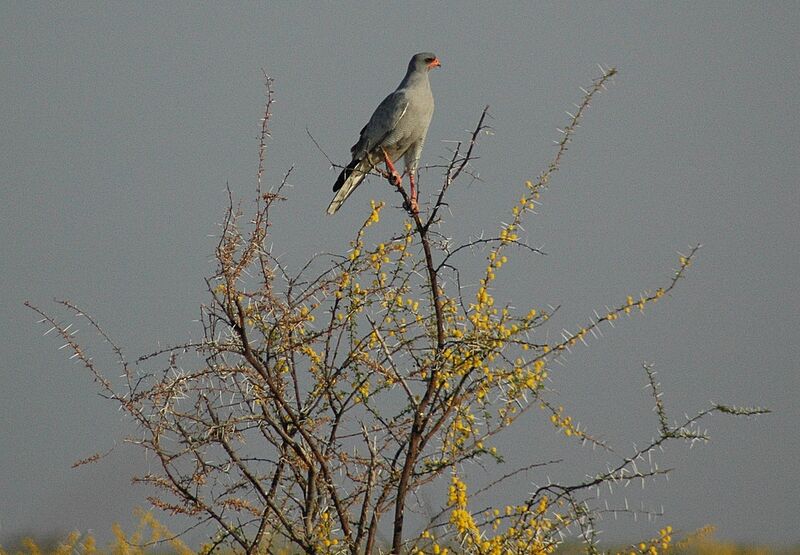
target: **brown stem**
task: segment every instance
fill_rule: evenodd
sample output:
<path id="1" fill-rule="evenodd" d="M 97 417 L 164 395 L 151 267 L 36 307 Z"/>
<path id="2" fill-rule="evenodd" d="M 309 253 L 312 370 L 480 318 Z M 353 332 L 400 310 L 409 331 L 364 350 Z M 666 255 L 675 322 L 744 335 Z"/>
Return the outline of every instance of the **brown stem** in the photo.
<path id="1" fill-rule="evenodd" d="M 438 277 L 427 232 L 427 228 L 422 222 L 418 212 L 413 209 L 412 200 L 403 188 L 397 187 L 404 200 L 404 205 L 415 223 L 424 251 L 429 283 L 435 315 L 437 339 L 433 366 L 427 384 L 426 391 L 415 412 L 408 443 L 408 448 L 397 487 L 397 494 L 395 500 L 395 511 L 393 528 L 392 553 L 399 554 L 402 542 L 405 500 L 409 487 L 410 479 L 420 453 L 420 447 L 427 422 L 424 416 L 427 407 L 433 397 L 438 376 L 439 356 L 443 350 L 445 341 L 444 322 L 441 294 L 438 284 Z"/>

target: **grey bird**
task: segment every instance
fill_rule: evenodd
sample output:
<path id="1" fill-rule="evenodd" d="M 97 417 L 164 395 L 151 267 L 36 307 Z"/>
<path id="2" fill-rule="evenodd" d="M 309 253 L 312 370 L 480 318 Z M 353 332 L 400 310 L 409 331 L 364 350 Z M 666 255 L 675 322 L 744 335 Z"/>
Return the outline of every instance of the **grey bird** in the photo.
<path id="1" fill-rule="evenodd" d="M 336 194 L 327 209 L 327 214 L 334 214 L 374 167 L 380 163 L 385 163 L 397 186 L 401 186 L 401 179 L 392 164 L 403 156 L 405 169 L 410 181 L 410 202 L 412 210 L 417 211 L 416 171 L 434 110 L 434 102 L 429 80 L 429 71 L 442 65 L 437 56 L 428 52 L 415 54 L 411 59 L 405 76 L 397 88 L 382 101 L 361 131 L 359 141 L 351 147 L 352 160 L 339 176 L 332 189 Z"/>

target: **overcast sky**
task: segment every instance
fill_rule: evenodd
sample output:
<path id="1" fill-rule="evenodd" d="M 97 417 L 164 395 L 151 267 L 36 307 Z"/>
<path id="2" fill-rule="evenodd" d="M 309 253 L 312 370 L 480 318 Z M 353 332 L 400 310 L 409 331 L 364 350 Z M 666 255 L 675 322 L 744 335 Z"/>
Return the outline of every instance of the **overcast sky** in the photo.
<path id="1" fill-rule="evenodd" d="M 715 401 L 769 406 L 775 413 L 753 420 L 709 419 L 710 444 L 692 449 L 673 443 L 659 464 L 676 468 L 668 483 L 658 482 L 629 498 L 667 513 L 656 525 L 624 519 L 602 523 L 609 539 L 646 537 L 661 524 L 686 532 L 714 523 L 721 538 L 782 543 L 799 542 L 800 480 L 796 479 L 800 452 L 799 366 L 800 174 L 800 3 L 442 3 L 324 4 L 295 2 L 278 9 L 252 3 L 222 7 L 191 3 L 1 3 L 0 8 L 0 319 L 0 541 L 24 532 L 91 528 L 106 539 L 114 521 L 130 523 L 132 508 L 145 505 L 146 490 L 128 485 L 131 474 L 145 468 L 144 455 L 119 446 L 103 463 L 71 469 L 73 461 L 112 447 L 130 429 L 111 403 L 99 398 L 89 378 L 22 305 L 26 299 L 50 308 L 52 297 L 73 299 L 95 316 L 132 356 L 200 335 L 197 319 L 226 197 L 226 182 L 240 199 L 252 194 L 257 160 L 257 132 L 263 97 L 262 67 L 275 79 L 276 96 L 267 168 L 273 184 L 293 165 L 292 187 L 273 228 L 274 248 L 292 268 L 318 250 L 342 252 L 372 198 L 394 201 L 385 185 L 373 180 L 362 186 L 335 217 L 324 216 L 336 174 L 306 135 L 307 126 L 329 155 L 341 163 L 376 104 L 400 82 L 410 55 L 425 49 L 439 54 L 443 67 L 431 76 L 437 106 L 422 163 L 435 163 L 448 154 L 448 140 L 462 138 L 489 103 L 493 134 L 482 137 L 475 166 L 483 181 L 452 191 L 449 235 L 462 238 L 490 229 L 549 160 L 565 114 L 604 64 L 621 71 L 609 91 L 595 101 L 537 215 L 526 222 L 527 240 L 547 251 L 547 257 L 521 257 L 502 270 L 499 298 L 522 305 L 562 305 L 549 333 L 575 328 L 602 307 L 666 283 L 681 251 L 695 243 L 705 245 L 690 273 L 671 297 L 573 352 L 551 375 L 567 413 L 622 450 L 649 440 L 657 431 L 640 365 L 655 362 L 668 408 L 677 418 Z M 511 455 L 537 461 L 563 457 L 570 461 L 552 475 L 573 480 L 604 459 L 555 435 L 542 414 L 516 429 L 505 447 Z M 424 200 L 439 176 L 432 171 L 421 175 Z M 530 473 L 516 488 L 548 478 Z M 479 256 L 462 260 L 465 266 L 483 263 Z"/>

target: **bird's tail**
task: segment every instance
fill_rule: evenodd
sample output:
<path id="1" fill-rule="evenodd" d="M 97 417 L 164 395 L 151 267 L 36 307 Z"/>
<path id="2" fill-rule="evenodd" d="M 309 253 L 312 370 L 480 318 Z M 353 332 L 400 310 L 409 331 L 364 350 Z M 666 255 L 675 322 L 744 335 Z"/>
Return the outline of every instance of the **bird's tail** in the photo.
<path id="1" fill-rule="evenodd" d="M 353 160 L 340 174 L 333 187 L 333 191 L 337 193 L 327 208 L 327 214 L 334 214 L 363 180 L 373 167 L 366 156 L 363 160 Z"/>

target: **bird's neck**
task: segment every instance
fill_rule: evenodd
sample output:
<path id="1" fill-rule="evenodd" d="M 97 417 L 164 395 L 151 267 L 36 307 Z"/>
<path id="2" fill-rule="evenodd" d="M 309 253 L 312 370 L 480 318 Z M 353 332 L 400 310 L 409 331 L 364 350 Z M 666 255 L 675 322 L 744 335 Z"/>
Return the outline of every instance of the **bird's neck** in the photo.
<path id="1" fill-rule="evenodd" d="M 409 71 L 405 76 L 398 88 L 428 87 L 430 86 L 427 72 L 423 72 Z"/>

